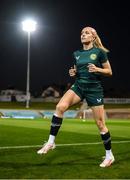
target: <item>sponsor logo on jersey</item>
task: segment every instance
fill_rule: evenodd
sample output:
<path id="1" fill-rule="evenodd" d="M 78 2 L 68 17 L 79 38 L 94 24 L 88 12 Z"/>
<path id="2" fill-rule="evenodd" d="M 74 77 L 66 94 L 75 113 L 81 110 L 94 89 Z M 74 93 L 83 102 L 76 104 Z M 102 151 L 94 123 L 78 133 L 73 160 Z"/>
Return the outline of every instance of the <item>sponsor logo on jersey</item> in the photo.
<path id="1" fill-rule="evenodd" d="M 79 60 L 80 56 L 76 56 L 76 59 Z"/>
<path id="2" fill-rule="evenodd" d="M 95 60 L 97 57 L 97 55 L 95 54 L 91 54 L 90 57 L 90 59 Z"/>

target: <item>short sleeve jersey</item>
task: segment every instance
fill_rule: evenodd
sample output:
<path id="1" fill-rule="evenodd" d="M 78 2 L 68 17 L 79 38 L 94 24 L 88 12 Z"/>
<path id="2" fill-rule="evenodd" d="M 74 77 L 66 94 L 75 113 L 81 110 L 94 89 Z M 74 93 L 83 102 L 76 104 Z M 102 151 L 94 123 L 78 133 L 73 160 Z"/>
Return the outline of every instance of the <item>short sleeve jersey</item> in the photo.
<path id="1" fill-rule="evenodd" d="M 100 73 L 96 73 L 90 72 L 88 71 L 88 67 L 86 67 L 90 64 L 88 63 L 91 63 L 98 67 L 102 67 L 102 64 L 106 62 L 108 60 L 107 53 L 104 51 L 102 49 L 93 47 L 94 48 L 92 48 L 88 50 L 80 50 L 76 51 L 73 53 L 74 59 L 74 64 L 75 64 L 77 69 L 76 80 L 77 81 L 80 83 L 88 83 L 86 84 L 91 83 L 91 84 L 94 83 L 100 83 L 101 81 L 101 75 Z"/>

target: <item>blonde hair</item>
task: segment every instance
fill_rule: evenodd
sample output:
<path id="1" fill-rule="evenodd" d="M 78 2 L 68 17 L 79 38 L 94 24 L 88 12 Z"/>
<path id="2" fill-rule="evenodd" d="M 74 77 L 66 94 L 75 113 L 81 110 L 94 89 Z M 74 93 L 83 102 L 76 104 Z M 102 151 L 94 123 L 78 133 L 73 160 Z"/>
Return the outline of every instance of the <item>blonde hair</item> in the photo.
<path id="1" fill-rule="evenodd" d="M 97 48 L 99 48 L 106 52 L 109 52 L 109 50 L 103 46 L 103 45 L 99 36 L 98 35 L 96 31 L 93 27 L 88 26 L 83 29 L 89 29 L 87 30 L 91 31 L 92 34 L 94 38 L 93 45 Z"/>
<path id="2" fill-rule="evenodd" d="M 109 52 L 109 50 L 103 46 L 103 45 L 99 36 L 96 34 L 95 38 L 93 42 L 93 45 L 97 48 L 99 48 L 106 52 Z"/>

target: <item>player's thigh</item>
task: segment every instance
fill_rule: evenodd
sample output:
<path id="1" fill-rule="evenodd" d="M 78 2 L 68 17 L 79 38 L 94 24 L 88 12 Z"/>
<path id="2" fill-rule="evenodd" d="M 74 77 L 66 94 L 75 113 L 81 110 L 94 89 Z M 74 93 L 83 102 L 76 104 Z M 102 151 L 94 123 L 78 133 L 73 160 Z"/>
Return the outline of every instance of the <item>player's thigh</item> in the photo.
<path id="1" fill-rule="evenodd" d="M 63 96 L 61 99 L 58 104 L 64 104 L 68 105 L 68 107 L 78 103 L 82 100 L 81 99 L 73 90 L 69 89 Z"/>

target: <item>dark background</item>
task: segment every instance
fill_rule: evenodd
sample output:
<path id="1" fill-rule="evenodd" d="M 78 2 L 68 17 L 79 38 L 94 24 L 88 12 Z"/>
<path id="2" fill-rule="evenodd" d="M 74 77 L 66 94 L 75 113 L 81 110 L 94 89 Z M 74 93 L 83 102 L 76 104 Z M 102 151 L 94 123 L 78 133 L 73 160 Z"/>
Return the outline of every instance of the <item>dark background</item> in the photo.
<path id="1" fill-rule="evenodd" d="M 130 79 L 129 81 L 130 72 L 129 68 L 130 64 L 129 51 L 130 53 L 129 44 L 130 44 L 129 39 L 130 30 L 129 25 L 130 18 L 129 13 L 129 7 L 127 1 L 121 1 L 113 2 L 115 1 L 95 0 L 76 1 L 68 0 L 5 0 L 0 2 L 0 78 L 0 90 L 12 87 L 21 90 L 25 90 L 26 88 L 27 53 L 27 33 L 22 30 L 21 22 L 26 18 L 31 17 L 37 21 L 37 30 L 31 34 L 31 64 L 30 68 L 31 72 L 30 81 L 30 89 L 32 93 L 40 92 L 41 90 L 49 85 L 57 84 L 59 86 L 66 86 L 67 83 L 72 81 L 68 74 L 68 70 L 72 65 L 72 52 L 83 47 L 80 42 L 80 32 L 84 26 L 91 26 L 96 29 L 105 47 L 106 47 L 111 51 L 108 55 L 113 71 L 113 77 L 110 78 L 106 77 L 103 80 L 104 88 L 110 93 L 114 91 L 122 93 L 122 95 L 130 92 Z"/>

